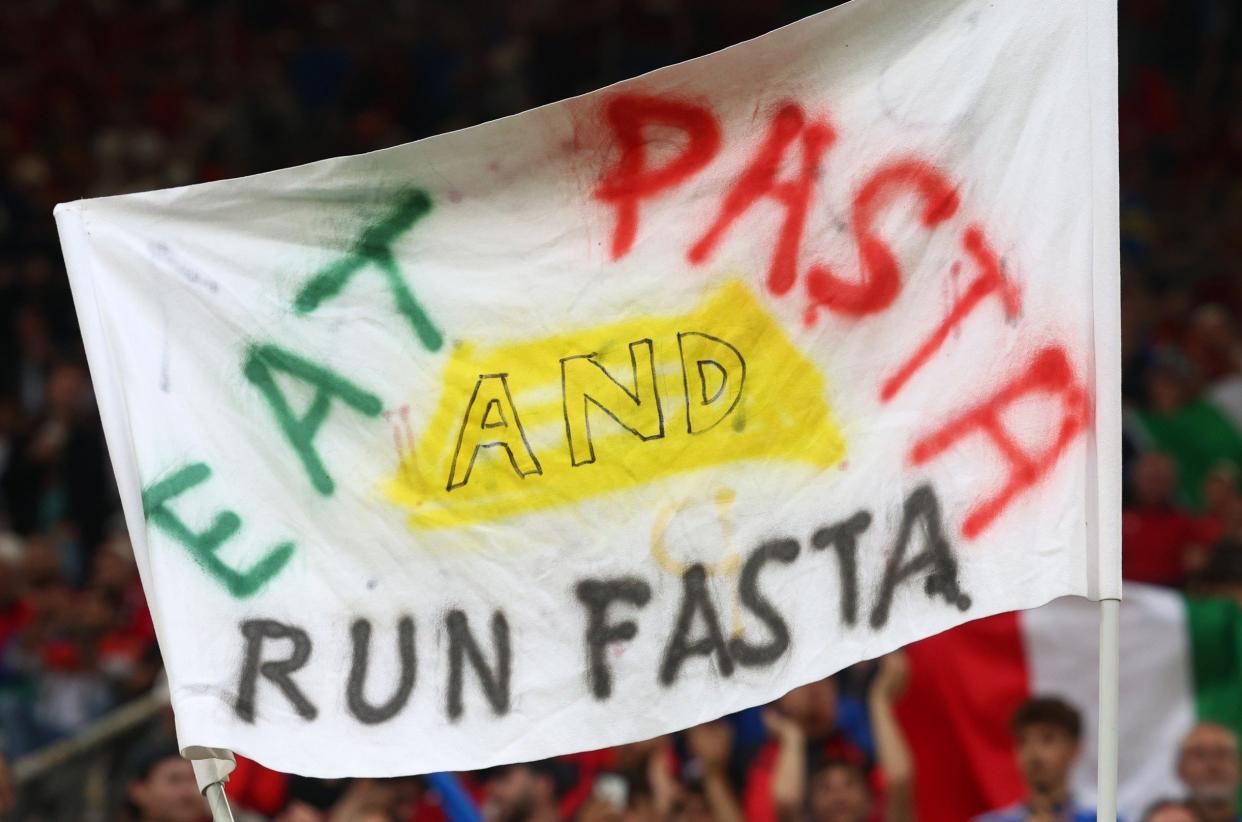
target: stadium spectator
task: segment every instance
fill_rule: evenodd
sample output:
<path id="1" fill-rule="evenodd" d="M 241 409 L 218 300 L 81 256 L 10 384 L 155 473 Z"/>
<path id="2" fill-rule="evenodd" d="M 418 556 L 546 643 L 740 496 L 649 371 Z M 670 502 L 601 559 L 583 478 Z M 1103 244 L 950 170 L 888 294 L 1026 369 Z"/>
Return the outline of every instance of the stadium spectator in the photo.
<path id="1" fill-rule="evenodd" d="M 1157 353 L 1146 374 L 1149 405 L 1140 409 L 1135 416 L 1144 438 L 1174 458 L 1178 468 L 1180 502 L 1193 511 L 1202 511 L 1204 482 L 1209 472 L 1222 462 L 1242 466 L 1242 436 L 1225 414 L 1214 404 L 1198 392 L 1193 368 L 1180 351 L 1167 347 Z"/>
<path id="2" fill-rule="evenodd" d="M 1178 775 L 1188 790 L 1188 802 L 1195 811 L 1200 822 L 1236 822 L 1239 818 L 1238 794 L 1242 784 L 1242 764 L 1239 753 L 1238 736 L 1231 730 L 1215 723 L 1203 722 L 1195 726 L 1182 740 L 1178 761 Z"/>
<path id="3" fill-rule="evenodd" d="M 1195 548 L 1201 530 L 1192 516 L 1174 505 L 1173 498 L 1176 491 L 1177 465 L 1169 456 L 1156 450 L 1140 456 L 1132 474 L 1133 502 L 1123 513 L 1123 577 L 1129 580 L 1167 585 L 1177 585 L 1181 583 L 1190 552 Z"/>
<path id="4" fill-rule="evenodd" d="M 1205 480 L 1203 495 L 1205 502 L 1204 516 L 1201 521 L 1200 537 L 1210 544 L 1225 537 L 1242 537 L 1242 496 L 1238 484 L 1240 473 L 1237 467 L 1227 462 L 1222 462 L 1212 469 Z M 1192 557 L 1186 564 L 1186 569 L 1192 573 L 1203 564 Z"/>
<path id="5" fill-rule="evenodd" d="M 7 813 L 13 809 L 16 803 L 16 797 L 12 782 L 12 778 L 9 766 L 7 760 L 4 755 L 0 752 L 0 814 Z"/>
<path id="6" fill-rule="evenodd" d="M 747 773 L 744 806 L 746 817 L 751 822 L 775 822 L 779 816 L 773 784 L 778 775 L 806 769 L 806 763 L 832 759 L 852 761 L 865 768 L 865 756 L 859 747 L 840 732 L 837 726 L 837 682 L 829 678 L 794 689 L 777 701 L 764 717 L 771 737 L 758 751 Z M 788 763 L 791 757 L 798 757 L 801 764 L 796 768 Z"/>
<path id="7" fill-rule="evenodd" d="M 1173 799 L 1161 799 L 1151 804 L 1144 812 L 1139 822 L 1200 822 L 1199 818 L 1190 806 L 1181 801 Z"/>
<path id="8" fill-rule="evenodd" d="M 538 762 L 502 766 L 486 772 L 483 811 L 488 822 L 557 822 L 560 818 L 558 800 L 572 780 L 567 764 L 552 759 Z"/>
<path id="9" fill-rule="evenodd" d="M 808 819 L 812 822 L 869 822 L 879 802 L 865 766 L 859 757 L 840 756 L 814 745 L 808 746 L 802 725 L 776 709 L 770 709 L 764 713 L 765 724 L 779 741 L 779 751 L 771 781 L 772 799 L 780 822 Z M 869 691 L 868 700 L 878 762 L 885 785 L 883 818 L 888 822 L 910 822 L 914 819 L 912 758 L 892 707 L 904 690 L 909 676 L 907 660 L 902 653 L 893 653 L 882 659 Z"/>
<path id="10" fill-rule="evenodd" d="M 154 743 L 138 750 L 133 756 L 128 775 L 127 795 L 131 808 L 133 822 L 202 822 L 210 817 L 205 799 L 199 792 L 191 764 L 181 756 L 174 744 L 167 742 L 162 744 Z"/>
<path id="11" fill-rule="evenodd" d="M 682 814 L 687 820 L 710 819 L 716 822 L 743 822 L 742 812 L 728 773 L 730 758 L 733 748 L 734 730 L 727 721 L 714 721 L 688 729 L 686 733 L 687 745 L 697 769 L 685 790 L 685 806 L 688 810 Z"/>
<path id="12" fill-rule="evenodd" d="M 626 817 L 634 822 L 655 822 L 666 819 L 680 811 L 683 800 L 682 787 L 677 775 L 678 764 L 671 737 L 665 736 L 641 742 L 623 745 L 606 752 L 602 762 L 596 763 L 598 775 L 594 775 L 588 770 L 581 774 L 592 786 L 592 795 L 588 805 L 592 810 L 592 815 L 607 817 L 624 810 Z M 561 816 L 573 816 L 563 804 Z"/>
<path id="13" fill-rule="evenodd" d="M 1016 804 L 978 817 L 976 822 L 1096 822 L 1096 811 L 1076 806 L 1069 787 L 1070 771 L 1079 753 L 1081 736 L 1081 717 L 1078 711 L 1057 697 L 1033 697 L 1020 706 L 1012 720 L 1012 730 L 1016 738 L 1018 764 L 1027 788 L 1025 797 Z"/>
<path id="14" fill-rule="evenodd" d="M 1237 429 L 1242 430 L 1242 339 L 1239 335 L 1237 324 L 1226 307 L 1215 302 L 1198 308 L 1191 316 L 1186 345 L 1189 354 L 1205 379 L 1205 390 L 1208 397 L 1230 420 Z"/>
<path id="15" fill-rule="evenodd" d="M 1242 606 L 1242 538 L 1224 539 L 1212 547 L 1204 564 L 1194 575 L 1189 582 L 1188 588 L 1197 595 L 1232 599 Z"/>
<path id="16" fill-rule="evenodd" d="M 404 822 L 411 818 L 421 793 L 421 783 L 417 778 L 326 780 L 296 777 L 290 781 L 288 805 L 275 818 L 277 822 L 372 822 Z"/>

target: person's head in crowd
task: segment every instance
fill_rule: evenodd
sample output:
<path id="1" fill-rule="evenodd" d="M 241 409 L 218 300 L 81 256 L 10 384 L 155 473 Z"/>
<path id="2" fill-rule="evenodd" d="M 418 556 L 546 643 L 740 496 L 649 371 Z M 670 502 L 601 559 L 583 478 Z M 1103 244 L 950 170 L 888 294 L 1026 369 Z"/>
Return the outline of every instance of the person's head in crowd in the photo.
<path id="1" fill-rule="evenodd" d="M 1122 272 L 1120 317 L 1122 328 L 1123 360 L 1129 362 L 1138 354 L 1147 337 L 1155 310 L 1155 301 L 1150 289 L 1134 268 L 1123 264 Z"/>
<path id="2" fill-rule="evenodd" d="M 493 769 L 485 774 L 485 786 L 484 813 L 489 822 L 540 822 L 557 820 L 559 816 L 558 799 L 567 779 L 565 771 L 569 766 L 554 759 L 535 762 L 509 765 Z"/>
<path id="3" fill-rule="evenodd" d="M 288 780 L 287 804 L 281 815 L 277 817 L 278 822 L 324 822 L 328 820 L 347 820 L 351 822 L 405 822 L 411 818 L 422 791 L 422 781 L 419 777 L 328 779 L 294 776 Z"/>
<path id="4" fill-rule="evenodd" d="M 1210 303 L 1196 308 L 1191 315 L 1187 338 L 1188 351 L 1204 374 L 1211 380 L 1236 372 L 1239 356 L 1242 352 L 1235 322 L 1228 309 L 1219 303 Z"/>
<path id="5" fill-rule="evenodd" d="M 344 779 L 324 779 L 293 775 L 288 778 L 287 787 L 286 806 L 280 818 L 280 822 L 301 822 L 301 820 L 320 820 L 342 799 L 349 782 Z"/>
<path id="6" fill-rule="evenodd" d="M 1140 456 L 1134 469 L 1133 479 L 1134 501 L 1138 508 L 1159 508 L 1170 504 L 1177 486 L 1177 467 L 1173 459 L 1166 454 L 1156 451 L 1149 451 Z"/>
<path id="7" fill-rule="evenodd" d="M 1202 722 L 1195 726 L 1182 740 L 1178 760 L 1178 775 L 1188 791 L 1188 802 L 1204 822 L 1233 822 L 1237 816 L 1237 795 L 1242 782 L 1242 765 L 1239 758 L 1238 737 L 1233 731 L 1221 725 L 1209 722 Z"/>
<path id="8" fill-rule="evenodd" d="M 77 649 L 78 658 L 81 665 L 92 665 L 98 658 L 99 645 L 104 636 L 117 625 L 119 613 L 108 598 L 93 590 L 87 590 L 76 593 L 71 611 L 72 617 L 68 626 L 68 638 L 72 640 Z"/>
<path id="9" fill-rule="evenodd" d="M 1082 729 L 1081 715 L 1076 709 L 1060 698 L 1049 696 L 1037 696 L 1027 700 L 1016 712 L 1010 725 L 1016 740 L 1018 765 L 1028 790 L 1028 802 L 1033 799 L 1042 805 L 1061 806 L 1069 800 L 1069 779 L 1072 766 L 1079 753 Z"/>
<path id="10" fill-rule="evenodd" d="M 119 672 L 112 684 L 119 699 L 124 700 L 136 697 L 150 691 L 160 679 L 163 674 L 162 655 L 156 642 L 151 642 L 142 651 L 132 665 Z"/>
<path id="11" fill-rule="evenodd" d="M 1199 818 L 1191 807 L 1183 801 L 1165 798 L 1154 802 L 1146 808 L 1138 822 L 1199 822 Z"/>
<path id="12" fill-rule="evenodd" d="M 3 475 L 6 461 L 10 458 L 10 450 L 22 431 L 24 421 L 21 408 L 16 397 L 0 395 L 0 476 Z"/>
<path id="13" fill-rule="evenodd" d="M 93 557 L 90 579 L 90 587 L 120 595 L 126 593 L 134 583 L 137 573 L 131 545 L 127 536 L 123 534 L 115 534 L 107 539 Z"/>
<path id="14" fill-rule="evenodd" d="M 85 413 L 90 413 L 91 388 L 87 374 L 83 367 L 75 363 L 64 362 L 57 365 L 50 374 L 47 386 L 47 407 L 50 415 L 64 422 L 76 420 Z"/>
<path id="15" fill-rule="evenodd" d="M 57 630 L 70 615 L 71 607 L 71 590 L 64 576 L 56 550 L 51 541 L 42 536 L 37 535 L 26 538 L 22 559 L 21 572 L 26 597 L 39 619 L 41 627 L 48 630 Z"/>
<path id="16" fill-rule="evenodd" d="M 81 590 L 76 596 L 74 604 L 75 617 L 75 627 L 83 634 L 97 639 L 118 626 L 122 614 L 115 599 L 105 590 L 92 587 Z"/>
<path id="17" fill-rule="evenodd" d="M 1180 351 L 1170 347 L 1164 347 L 1156 351 L 1146 373 L 1145 385 L 1149 404 L 1154 411 L 1160 414 L 1172 413 L 1188 402 L 1192 397 L 1194 378 L 1193 368 Z"/>
<path id="18" fill-rule="evenodd" d="M 827 757 L 811 765 L 807 801 L 809 822 L 865 822 L 871 818 L 873 799 L 870 782 L 862 764 L 844 757 Z"/>
<path id="19" fill-rule="evenodd" d="M 201 822 L 208 818 L 208 809 L 204 798 L 199 792 L 191 764 L 179 754 L 175 744 L 168 741 L 153 743 L 140 749 L 133 755 L 128 769 L 126 795 L 131 806 L 133 822 Z"/>
<path id="20" fill-rule="evenodd" d="M 833 678 L 825 678 L 794 689 L 783 696 L 775 703 L 776 708 L 781 714 L 799 725 L 807 739 L 814 740 L 825 738 L 836 730 L 837 714 L 837 687 Z"/>
<path id="21" fill-rule="evenodd" d="M 4 753 L 0 750 L 0 815 L 8 813 L 16 807 L 16 791 L 14 787 L 11 771 Z"/>
<path id="22" fill-rule="evenodd" d="M 1242 496 L 1239 492 L 1239 472 L 1237 466 L 1231 462 L 1224 461 L 1217 464 L 1205 476 L 1203 486 L 1203 495 L 1206 512 L 1223 520 L 1228 524 L 1233 524 L 1242 512 Z"/>
<path id="23" fill-rule="evenodd" d="M 1193 593 L 1204 596 L 1233 598 L 1242 606 L 1242 537 L 1228 537 L 1219 541 L 1211 547 L 1205 562 L 1189 580 L 1188 587 Z"/>
<path id="24" fill-rule="evenodd" d="M 17 355 L 32 365 L 46 365 L 53 355 L 54 349 L 46 317 L 36 306 L 27 304 L 21 307 L 16 311 L 13 323 L 14 336 L 17 344 Z M 37 408 L 27 408 L 28 411 L 37 411 Z"/>
<path id="25" fill-rule="evenodd" d="M 7 608 L 12 607 L 19 601 L 22 588 L 21 583 L 22 576 L 21 572 L 23 552 L 20 540 L 14 535 L 0 531 L 0 612 Z"/>
<path id="26" fill-rule="evenodd" d="M 665 750 L 669 744 L 668 737 L 663 736 L 621 745 L 612 749 L 615 770 L 626 774 L 632 777 L 641 775 L 645 772 L 652 757 Z"/>
<path id="27" fill-rule="evenodd" d="M 413 813 L 421 792 L 421 781 L 414 777 L 385 778 L 361 778 L 348 780 L 343 793 L 331 807 L 327 818 L 364 822 L 407 822 Z"/>
<path id="28" fill-rule="evenodd" d="M 702 779 L 694 777 L 684 778 L 680 781 L 676 797 L 672 805 L 670 816 L 673 822 L 715 822 L 705 783 Z"/>

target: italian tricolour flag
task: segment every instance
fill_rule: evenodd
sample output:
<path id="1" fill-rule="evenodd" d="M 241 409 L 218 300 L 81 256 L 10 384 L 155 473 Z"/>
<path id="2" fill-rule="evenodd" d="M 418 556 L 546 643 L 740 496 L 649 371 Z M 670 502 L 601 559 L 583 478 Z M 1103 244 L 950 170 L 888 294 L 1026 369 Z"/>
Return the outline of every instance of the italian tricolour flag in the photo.
<path id="1" fill-rule="evenodd" d="M 1024 789 L 1015 762 L 1008 720 L 1028 695 L 1058 695 L 1082 710 L 1084 722 L 1084 746 L 1074 777 L 1076 795 L 1081 802 L 1095 801 L 1099 604 L 1068 597 L 1033 610 L 1006 614 L 969 623 L 909 647 L 913 680 L 899 711 L 916 759 L 918 818 L 933 820 L 966 820 L 983 811 L 1009 804 L 1020 798 Z M 1174 771 L 1180 739 L 1197 719 L 1213 720 L 1242 731 L 1242 612 L 1232 600 L 1188 598 L 1173 590 L 1127 583 L 1122 609 L 1119 798 L 1121 814 L 1133 819 L 1152 798 L 1183 793 Z"/>

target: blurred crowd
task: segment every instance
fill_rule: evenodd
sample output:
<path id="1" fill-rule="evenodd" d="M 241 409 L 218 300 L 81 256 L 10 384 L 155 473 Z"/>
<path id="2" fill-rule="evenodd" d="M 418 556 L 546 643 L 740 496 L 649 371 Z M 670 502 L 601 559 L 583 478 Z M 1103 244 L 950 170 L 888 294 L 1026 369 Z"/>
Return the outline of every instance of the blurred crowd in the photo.
<path id="1" fill-rule="evenodd" d="M 122 521 L 51 214 L 57 201 L 217 179 L 378 148 L 522 110 L 728 45 L 835 3 L 804 0 L 461 0 L 457 2 L 306 0 L 13 0 L 0 5 L 0 331 L 0 810 L 13 801 L 6 763 L 68 736 L 158 683 L 162 665 Z M 1126 466 L 1125 577 L 1242 601 L 1242 61 L 1242 11 L 1233 0 L 1121 0 L 1121 101 L 1124 381 Z M 903 680 L 900 657 L 857 667 L 759 710 L 648 743 L 458 777 L 330 782 L 283 777 L 244 761 L 230 788 L 243 812 L 290 822 L 384 819 L 547 819 L 908 819 L 909 756 L 887 709 Z M 163 717 L 128 739 L 118 803 L 135 820 L 197 821 L 205 812 L 187 765 L 176 757 Z M 988 819 L 1076 819 L 1064 793 L 1039 788 L 1077 748 L 1073 710 L 1053 700 L 1028 704 L 1013 725 L 1032 794 L 1050 802 Z M 1181 758 L 1189 788 L 1205 767 L 1217 796 L 1237 789 L 1237 739 L 1211 725 L 1188 736 Z M 1235 819 L 1237 807 L 1169 801 L 1151 811 L 1150 820 Z"/>
<path id="2" fill-rule="evenodd" d="M 908 680 L 907 661 L 899 651 L 868 667 L 867 685 L 858 693 L 859 671 L 798 687 L 768 707 L 745 711 L 674 735 L 608 749 L 466 773 L 380 779 L 325 780 L 283 775 L 242 758 L 227 787 L 239 822 L 722 822 L 916 822 L 913 758 L 893 708 Z M 1025 792 L 1017 803 L 977 816 L 973 822 L 1096 822 L 1095 810 L 1078 802 L 1071 788 L 1071 771 L 1080 752 L 1083 719 L 1073 707 L 1056 697 L 1031 697 L 1014 712 L 1010 728 Z M 1237 822 L 1242 770 L 1236 731 L 1206 721 L 1189 729 L 1176 754 L 1176 768 L 1186 794 L 1154 801 L 1138 822 Z M 129 748 L 121 772 L 122 800 L 138 822 L 204 822 L 205 805 L 191 767 L 157 725 Z"/>

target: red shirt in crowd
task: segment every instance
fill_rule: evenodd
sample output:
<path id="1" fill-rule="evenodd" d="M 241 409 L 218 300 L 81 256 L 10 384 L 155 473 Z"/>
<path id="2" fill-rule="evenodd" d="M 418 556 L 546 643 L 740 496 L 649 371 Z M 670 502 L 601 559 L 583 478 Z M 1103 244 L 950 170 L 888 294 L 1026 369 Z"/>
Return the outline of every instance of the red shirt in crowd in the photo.
<path id="1" fill-rule="evenodd" d="M 778 814 L 772 795 L 771 785 L 780 748 L 778 741 L 770 740 L 761 747 L 747 771 L 743 805 L 744 817 L 750 822 L 778 822 Z M 826 758 L 845 760 L 861 764 L 865 763 L 865 755 L 859 747 L 840 734 L 835 734 L 818 744 Z M 877 770 L 872 768 L 869 777 L 873 794 L 880 797 L 883 791 Z M 880 812 L 881 802 L 875 802 L 876 814 Z M 873 819 L 881 818 L 873 814 Z"/>
<path id="2" fill-rule="evenodd" d="M 1196 518 L 1171 506 L 1164 505 L 1129 509 L 1123 512 L 1123 577 L 1128 580 L 1164 585 L 1178 585 L 1183 581 L 1184 559 L 1187 550 L 1204 539 L 1206 531 Z"/>
<path id="3" fill-rule="evenodd" d="M 10 639 L 25 627 L 33 615 L 34 609 L 27 601 L 20 599 L 15 599 L 5 606 L 0 606 L 0 652 L 6 647 Z"/>

